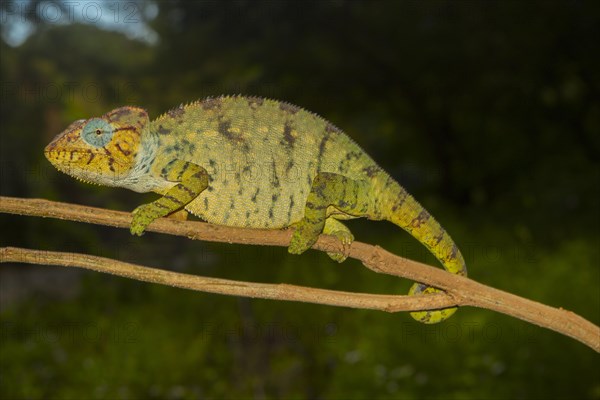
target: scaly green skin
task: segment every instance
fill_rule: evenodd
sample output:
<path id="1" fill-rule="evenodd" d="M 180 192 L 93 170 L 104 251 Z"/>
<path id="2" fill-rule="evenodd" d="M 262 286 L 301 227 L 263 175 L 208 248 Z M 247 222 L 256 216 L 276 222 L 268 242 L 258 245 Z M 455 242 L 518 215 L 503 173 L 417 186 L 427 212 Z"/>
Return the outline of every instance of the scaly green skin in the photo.
<path id="1" fill-rule="evenodd" d="M 372 160 L 366 153 L 338 128 L 314 114 L 287 103 L 252 97 L 235 96 L 210 98 L 173 109 L 150 123 L 145 109 L 124 106 L 101 117 L 76 121 L 46 147 L 45 155 L 58 169 L 84 181 L 110 186 L 124 187 L 139 192 L 153 191 L 164 195 L 156 201 L 140 206 L 133 211 L 132 234 L 141 235 L 152 221 L 183 208 L 210 223 L 240 227 L 277 229 L 293 226 L 295 230 L 289 248 L 290 253 L 299 254 L 311 247 L 320 233 L 333 234 L 346 244 L 352 243 L 353 235 L 339 220 L 364 217 L 374 220 L 388 220 L 406 230 L 426 246 L 451 273 L 466 275 L 464 260 L 450 237 L 420 204 Z M 436 323 L 448 318 L 456 309 L 448 309 L 410 313 L 414 318 L 425 323 Z M 410 290 L 410 294 L 437 291 L 416 283 Z M 344 254 L 330 253 L 333 259 L 340 262 L 346 258 Z"/>

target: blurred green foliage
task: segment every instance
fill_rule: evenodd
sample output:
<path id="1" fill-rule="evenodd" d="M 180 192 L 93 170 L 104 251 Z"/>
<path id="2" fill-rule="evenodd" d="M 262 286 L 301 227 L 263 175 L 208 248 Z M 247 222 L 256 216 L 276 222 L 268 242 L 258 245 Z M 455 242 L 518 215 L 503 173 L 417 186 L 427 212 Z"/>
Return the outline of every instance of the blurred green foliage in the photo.
<path id="1" fill-rule="evenodd" d="M 600 53 L 595 38 L 600 37 L 600 8 L 596 2 L 480 2 L 410 1 L 230 2 L 96 2 L 110 22 L 94 23 L 93 19 L 71 1 L 2 1 L 0 140 L 0 195 L 34 197 L 127 210 L 156 196 L 85 185 L 53 170 L 42 154 L 43 147 L 73 120 L 100 114 L 127 103 L 147 107 L 153 117 L 179 104 L 211 95 L 242 93 L 283 99 L 321 114 L 346 131 L 406 187 L 440 220 L 463 250 L 473 279 L 550 305 L 562 306 L 600 324 Z M 444 324 L 423 327 L 406 315 L 201 294 L 89 273 L 2 264 L 2 293 L 21 291 L 20 301 L 0 296 L 0 398 L 409 398 L 600 398 L 599 355 L 570 339 L 490 311 L 465 308 Z M 375 275 L 352 260 L 338 266 L 316 251 L 292 258 L 284 250 L 196 242 L 150 234 L 134 239 L 126 231 L 66 222 L 1 215 L 1 245 L 91 253 L 189 273 L 260 282 L 282 282 L 361 292 L 405 293 L 411 283 Z M 390 224 L 351 221 L 356 237 L 413 259 L 435 262 L 418 243 Z M 43 292 L 32 290 L 24 271 L 77 277 Z M 34 30 L 23 44 L 8 44 L 19 28 L 19 20 Z M 58 23 L 50 17 L 48 6 L 64 12 L 66 20 Z"/>

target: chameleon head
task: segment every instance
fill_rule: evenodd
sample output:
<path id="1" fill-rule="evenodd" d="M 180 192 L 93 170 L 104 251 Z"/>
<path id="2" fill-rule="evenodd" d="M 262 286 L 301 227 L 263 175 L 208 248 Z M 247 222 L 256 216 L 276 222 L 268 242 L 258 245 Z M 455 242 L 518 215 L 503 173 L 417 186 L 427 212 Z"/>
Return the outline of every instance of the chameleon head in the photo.
<path id="1" fill-rule="evenodd" d="M 139 146 L 142 131 L 149 121 L 147 112 L 141 108 L 133 107 L 122 107 L 109 112 L 101 117 L 75 121 L 70 125 L 50 143 L 46 147 L 44 151 L 46 158 L 59 170 L 83 181 L 117 187 L 120 180 L 126 178 L 134 165 Z"/>

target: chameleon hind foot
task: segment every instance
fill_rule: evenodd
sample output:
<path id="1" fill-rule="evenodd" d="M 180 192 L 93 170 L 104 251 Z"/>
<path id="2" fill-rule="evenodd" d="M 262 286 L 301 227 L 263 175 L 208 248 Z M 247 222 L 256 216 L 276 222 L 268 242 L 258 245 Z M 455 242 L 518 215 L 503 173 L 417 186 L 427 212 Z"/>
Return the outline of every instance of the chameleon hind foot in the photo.
<path id="1" fill-rule="evenodd" d="M 323 172 L 316 175 L 313 181 L 310 193 L 307 198 L 303 218 L 295 224 L 295 230 L 288 248 L 290 254 L 301 254 L 314 244 L 321 233 L 332 234 L 339 238 L 345 245 L 352 242 L 353 238 L 349 230 L 341 223 L 327 216 L 328 210 L 331 206 L 342 212 L 356 217 L 367 215 L 370 201 L 368 194 L 368 182 L 357 181 L 339 174 Z M 343 254 L 337 254 L 331 253 L 330 257 L 339 262 L 343 261 L 347 256 Z"/>
<path id="2" fill-rule="evenodd" d="M 288 248 L 288 253 L 298 255 L 303 253 L 311 247 L 316 241 L 321 232 L 322 232 L 324 223 L 310 223 L 307 219 L 303 219 L 297 223 Z"/>
<path id="3" fill-rule="evenodd" d="M 350 230 L 342 223 L 331 217 L 326 219 L 325 224 L 323 231 L 324 234 L 331 235 L 335 237 L 343 244 L 344 248 L 344 252 L 327 252 L 327 255 L 333 260 L 340 263 L 346 260 L 348 256 L 348 246 L 354 241 L 354 237 Z"/>
<path id="4" fill-rule="evenodd" d="M 312 225 L 308 222 L 301 221 L 297 224 L 289 246 L 287 251 L 291 254 L 301 254 L 311 247 L 316 241 L 321 232 L 325 234 L 335 236 L 345 247 L 353 243 L 354 237 L 346 226 L 331 218 L 327 218 L 324 228 L 318 229 L 318 225 Z M 345 252 L 327 252 L 328 256 L 335 261 L 340 263 L 346 260 L 348 256 Z M 338 223 L 342 228 L 336 226 L 336 230 L 328 230 L 328 220 L 332 220 Z"/>
<path id="5" fill-rule="evenodd" d="M 451 308 L 448 308 L 436 310 L 420 311 L 410 313 L 411 317 L 422 323 L 429 324 L 435 324 L 443 321 L 447 319 L 455 313 L 457 309 L 455 306 Z M 409 295 L 426 294 L 442 292 L 442 290 L 427 286 L 420 283 L 414 283 L 409 291 Z"/>

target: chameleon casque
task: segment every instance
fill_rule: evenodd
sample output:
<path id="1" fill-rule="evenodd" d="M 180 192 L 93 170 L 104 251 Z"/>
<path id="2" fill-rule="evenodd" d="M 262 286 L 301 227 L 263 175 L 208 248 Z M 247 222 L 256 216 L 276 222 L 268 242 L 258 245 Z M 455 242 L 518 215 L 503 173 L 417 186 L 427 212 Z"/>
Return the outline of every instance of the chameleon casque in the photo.
<path id="1" fill-rule="evenodd" d="M 129 106 L 116 109 L 98 118 L 74 121 L 45 148 L 45 156 L 57 169 L 83 181 L 108 186 L 122 187 L 138 192 L 154 191 L 162 195 L 158 200 L 138 207 L 133 211 L 131 233 L 140 236 L 151 222 L 183 208 L 210 223 L 238 227 L 277 229 L 295 227 L 288 251 L 293 254 L 301 254 L 312 246 L 321 233 L 334 235 L 345 244 L 351 243 L 354 237 L 340 220 L 363 217 L 373 220 L 387 220 L 403 228 L 430 250 L 449 272 L 466 276 L 466 267 L 460 251 L 443 228 L 413 197 L 370 158 L 357 144 L 334 125 L 314 114 L 291 104 L 257 97 L 223 96 L 182 105 L 151 121 L 145 109 Z M 413 318 L 425 323 L 438 323 L 453 314 L 457 308 L 412 312 Z M 416 282 L 410 289 L 410 294 L 429 293 L 439 290 Z M 346 258 L 343 254 L 329 253 L 330 257 L 340 263 Z"/>

